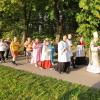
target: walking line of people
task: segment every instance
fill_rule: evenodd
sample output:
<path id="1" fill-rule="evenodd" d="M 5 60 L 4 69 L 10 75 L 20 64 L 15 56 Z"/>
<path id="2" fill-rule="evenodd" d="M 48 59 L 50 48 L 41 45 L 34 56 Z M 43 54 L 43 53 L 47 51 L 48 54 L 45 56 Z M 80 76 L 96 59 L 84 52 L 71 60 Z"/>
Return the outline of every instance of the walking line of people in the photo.
<path id="1" fill-rule="evenodd" d="M 73 44 L 72 41 L 72 34 L 64 35 L 62 40 L 57 43 L 53 43 L 55 42 L 47 38 L 42 42 L 37 38 L 34 40 L 33 40 L 29 37 L 28 37 L 23 46 L 25 51 L 26 61 L 28 63 L 33 64 L 33 66 L 38 67 L 42 69 L 49 69 L 53 68 L 60 73 L 64 72 L 69 73 L 71 70 L 71 68 L 75 69 L 78 68 L 78 65 L 88 65 L 87 70 L 87 71 L 95 73 L 100 73 L 100 66 L 99 57 L 98 53 L 100 49 L 100 46 L 98 45 L 94 45 L 97 43 L 98 39 L 98 33 L 96 32 L 94 32 L 93 35 L 94 36 L 93 39 L 90 44 L 90 48 L 91 58 L 89 55 L 89 66 L 88 64 L 88 60 L 86 59 L 85 46 L 84 38 L 81 35 L 79 42 L 77 43 L 76 52 L 76 56 L 74 56 L 72 49 Z M 19 52 L 19 48 L 20 50 L 21 46 L 17 38 L 18 37 L 14 37 L 13 41 L 10 41 L 10 40 L 8 37 L 7 40 L 0 39 L 0 62 L 5 62 L 6 58 L 8 60 L 10 54 L 12 58 L 12 64 L 17 65 L 16 61 L 16 57 L 17 59 Z M 55 67 L 55 60 L 57 60 L 57 64 Z M 55 55 L 56 53 L 57 57 L 56 59 Z M 95 59 L 96 56 L 96 61 L 94 61 Z M 91 64 L 92 62 L 92 66 Z"/>

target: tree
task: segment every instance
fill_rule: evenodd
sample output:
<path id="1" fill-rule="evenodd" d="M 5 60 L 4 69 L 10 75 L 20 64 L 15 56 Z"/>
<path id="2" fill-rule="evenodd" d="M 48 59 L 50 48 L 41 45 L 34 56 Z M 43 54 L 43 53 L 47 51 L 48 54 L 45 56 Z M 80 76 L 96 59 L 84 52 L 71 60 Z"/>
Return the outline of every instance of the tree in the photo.
<path id="1" fill-rule="evenodd" d="M 13 31 L 15 35 L 18 35 L 23 37 L 23 41 L 28 36 L 34 35 L 33 32 L 38 32 L 44 35 L 46 34 L 50 34 L 53 36 L 55 35 L 59 41 L 60 36 L 62 36 L 62 34 L 68 32 L 66 33 L 74 32 L 76 31 L 77 25 L 75 18 L 76 14 L 79 10 L 78 3 L 80 1 L 76 0 L 1 0 L 0 3 L 0 15 L 1 13 L 0 19 L 1 27 L 3 31 Z"/>
<path id="2" fill-rule="evenodd" d="M 23 31 L 25 32 L 22 32 L 23 36 L 23 40 L 25 40 L 26 37 L 30 35 L 30 28 L 33 28 L 33 24 L 35 23 L 35 25 L 39 23 L 38 21 L 39 19 L 39 13 L 43 12 L 42 13 L 46 10 L 44 10 L 46 2 L 45 1 L 45 0 L 40 1 L 38 0 L 38 3 L 37 0 L 29 0 L 31 1 L 25 0 L 2 0 L 4 1 L 0 1 L 1 6 L 0 7 L 0 13 L 2 13 L 1 19 L 0 19 L 2 23 L 2 28 L 6 28 L 8 30 L 6 31 L 11 30 L 20 30 L 20 32 Z"/>
<path id="3" fill-rule="evenodd" d="M 92 32 L 96 31 L 100 29 L 100 1 L 98 0 L 80 0 L 79 5 L 79 6 L 81 9 L 80 13 L 78 13 L 76 19 L 79 25 L 78 29 L 77 30 L 78 33 L 82 34 L 86 37 L 90 36 L 88 37 L 90 37 Z"/>
<path id="4" fill-rule="evenodd" d="M 56 40 L 59 41 L 59 38 L 63 35 L 61 34 L 69 33 L 73 33 L 73 32 L 75 33 L 77 27 L 76 18 L 75 20 L 76 13 L 80 10 L 78 6 L 79 0 L 49 0 L 49 7 L 48 7 L 50 10 L 49 14 L 50 12 L 50 19 L 53 20 L 54 25 L 55 23 L 56 29 L 56 33 L 55 31 L 56 35 L 55 33 L 56 37 Z"/>

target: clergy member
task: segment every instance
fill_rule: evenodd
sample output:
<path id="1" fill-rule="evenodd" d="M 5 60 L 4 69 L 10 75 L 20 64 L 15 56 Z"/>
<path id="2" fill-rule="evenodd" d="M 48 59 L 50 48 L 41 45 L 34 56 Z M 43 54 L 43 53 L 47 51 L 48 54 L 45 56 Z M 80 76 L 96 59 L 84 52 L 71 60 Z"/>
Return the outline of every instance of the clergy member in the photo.
<path id="1" fill-rule="evenodd" d="M 69 53 L 69 46 L 67 42 L 66 43 L 67 39 L 67 37 L 65 34 L 63 37 L 63 40 L 58 43 L 58 61 L 57 70 L 59 73 L 64 72 L 69 73 L 70 71 L 70 61 L 71 61 Z"/>
<path id="2" fill-rule="evenodd" d="M 75 66 L 75 62 L 72 50 L 72 35 L 70 34 L 68 34 L 68 37 L 67 42 L 69 46 L 69 52 L 71 59 L 71 66 L 74 68 L 78 68 Z"/>

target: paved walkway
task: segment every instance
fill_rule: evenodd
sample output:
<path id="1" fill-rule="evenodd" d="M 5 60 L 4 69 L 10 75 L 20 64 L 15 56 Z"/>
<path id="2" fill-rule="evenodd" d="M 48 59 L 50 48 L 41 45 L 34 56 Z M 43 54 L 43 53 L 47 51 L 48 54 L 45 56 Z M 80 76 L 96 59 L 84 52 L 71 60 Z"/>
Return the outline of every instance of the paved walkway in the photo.
<path id="1" fill-rule="evenodd" d="M 100 74 L 93 74 L 86 71 L 86 66 L 84 67 L 82 67 L 79 69 L 71 71 L 69 74 L 63 73 L 64 74 L 60 74 L 53 69 L 49 70 L 51 69 L 41 69 L 37 67 L 35 67 L 31 64 L 27 64 L 21 57 L 20 59 L 22 60 L 17 61 L 18 65 L 16 66 L 12 64 L 10 63 L 12 62 L 7 62 L 3 64 L 3 65 L 11 67 L 19 70 L 23 70 L 29 72 L 37 74 L 42 76 L 46 76 L 58 79 L 65 80 L 70 81 L 68 82 L 76 83 L 91 87 L 100 89 Z"/>

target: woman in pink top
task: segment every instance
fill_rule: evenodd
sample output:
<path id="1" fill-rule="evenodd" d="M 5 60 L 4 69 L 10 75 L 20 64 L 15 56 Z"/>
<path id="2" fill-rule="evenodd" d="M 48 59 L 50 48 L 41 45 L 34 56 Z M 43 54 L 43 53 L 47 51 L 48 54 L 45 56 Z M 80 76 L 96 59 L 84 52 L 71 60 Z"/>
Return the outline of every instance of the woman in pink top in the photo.
<path id="1" fill-rule="evenodd" d="M 38 68 L 38 63 L 40 60 L 41 54 L 41 50 L 42 46 L 41 48 L 41 43 L 40 43 L 38 38 L 36 38 L 35 41 L 32 46 L 33 49 L 31 61 L 31 64 L 34 64 L 36 68 L 37 66 Z"/>

